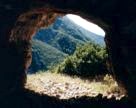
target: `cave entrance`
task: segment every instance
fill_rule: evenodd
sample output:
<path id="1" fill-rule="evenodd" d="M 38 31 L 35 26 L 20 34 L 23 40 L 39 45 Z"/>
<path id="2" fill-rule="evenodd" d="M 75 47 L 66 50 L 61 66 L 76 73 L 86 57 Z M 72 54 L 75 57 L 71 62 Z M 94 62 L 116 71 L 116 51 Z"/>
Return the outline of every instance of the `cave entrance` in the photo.
<path id="1" fill-rule="evenodd" d="M 104 38 L 106 34 L 102 28 L 95 24 L 90 22 L 78 15 L 73 14 L 69 13 L 71 14 L 59 15 L 54 19 L 54 23 L 50 24 L 46 27 L 44 26 L 39 29 L 34 35 L 32 39 L 32 61 L 31 65 L 28 70 L 28 78 L 26 86 L 27 88 L 32 89 L 38 92 L 43 92 L 48 95 L 55 96 L 62 99 L 66 99 L 74 97 L 83 96 L 87 94 L 87 96 L 97 96 L 99 93 L 109 97 L 110 99 L 111 93 L 113 97 L 117 92 L 121 93 L 114 97 L 120 98 L 124 95 L 118 86 L 116 81 L 111 77 L 113 76 L 108 75 L 109 71 L 111 73 L 110 65 L 108 62 L 108 58 Z M 98 76 L 104 76 L 101 80 L 97 81 L 94 79 Z M 42 21 L 46 22 L 47 18 Z M 87 80 L 91 78 L 95 80 Z M 93 87 L 93 92 L 90 91 Z M 70 95 L 71 91 L 74 93 Z"/>
<path id="2" fill-rule="evenodd" d="M 63 11 L 51 9 L 43 9 L 38 9 L 30 11 L 19 16 L 19 17 L 11 33 L 10 40 L 18 55 L 15 57 L 19 58 L 17 62 L 15 60 L 15 69 L 17 73 L 21 71 L 21 75 L 19 76 L 23 84 L 25 83 L 25 72 L 32 73 L 38 73 L 36 74 L 28 74 L 27 79 L 26 88 L 31 89 L 38 92 L 48 94 L 52 96 L 57 96 L 60 98 L 65 98 L 65 97 L 69 98 L 77 96 L 84 96 L 84 94 L 88 94 L 92 96 L 100 94 L 104 94 L 109 97 L 109 92 L 113 97 L 117 92 L 118 97 L 122 97 L 122 93 L 115 80 L 107 75 L 103 81 L 104 82 L 91 82 L 85 79 L 89 76 L 93 77 L 100 74 L 111 71 L 110 67 L 111 65 L 107 63 L 106 48 L 104 40 L 104 36 L 107 35 L 105 24 L 98 20 L 93 18 L 92 22 L 97 24 L 87 23 L 91 18 L 85 15 L 79 13 L 75 15 L 76 13 L 72 12 L 68 13 Z M 70 97 L 66 97 L 70 95 L 64 95 L 68 93 L 66 92 L 71 93 Z M 62 72 L 72 76 L 62 75 Z M 73 90 L 74 94 L 79 94 L 77 95 L 72 95 L 71 90 Z M 36 68 L 38 67 L 42 67 L 41 71 Z M 62 58 L 60 63 L 58 60 L 57 62 L 58 58 Z M 109 70 L 105 67 L 108 66 L 104 63 L 108 64 Z M 83 92 L 83 95 L 80 95 L 81 91 Z M 40 51 L 44 51 L 42 55 Z M 34 62 L 34 61 L 38 60 L 38 63 Z M 81 18 L 84 22 L 82 24 Z M 30 67 L 31 61 L 32 59 L 32 64 Z M 100 27 L 104 28 L 103 31 Z M 85 78 L 84 80 L 79 77 Z M 35 60 L 34 56 L 37 56 Z M 49 66 L 46 66 L 48 62 Z M 56 86 L 55 91 L 53 90 Z M 86 88 L 85 91 L 84 93 L 84 88 Z M 57 65 L 54 63 L 59 63 Z M 54 80 L 56 82 L 51 82 Z"/>

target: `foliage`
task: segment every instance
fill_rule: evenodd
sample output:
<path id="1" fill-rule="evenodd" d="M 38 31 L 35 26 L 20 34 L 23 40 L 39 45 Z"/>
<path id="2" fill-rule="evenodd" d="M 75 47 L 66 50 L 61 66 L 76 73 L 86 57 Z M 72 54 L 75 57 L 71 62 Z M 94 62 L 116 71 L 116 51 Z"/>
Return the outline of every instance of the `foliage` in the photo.
<path id="1" fill-rule="evenodd" d="M 71 55 L 72 54 L 75 52 L 77 46 L 85 43 L 89 41 L 92 41 L 103 46 L 105 45 L 104 39 L 105 38 L 101 36 L 93 33 L 72 22 L 72 21 L 65 16 L 64 17 L 60 17 L 56 18 L 56 21 L 51 25 L 47 28 L 38 29 L 40 30 L 35 34 L 34 39 L 36 39 L 48 44 L 53 47 L 63 52 L 64 53 Z"/>
<path id="2" fill-rule="evenodd" d="M 67 55 L 72 55 L 75 51 L 78 46 L 82 46 L 84 44 L 89 41 L 93 41 L 94 43 L 98 43 L 99 45 L 104 46 L 104 37 L 98 35 L 90 32 L 79 26 L 74 23 L 65 16 L 63 17 L 58 17 L 54 23 L 47 28 L 45 29 L 46 28 L 39 29 L 39 30 L 35 35 L 33 39 L 32 46 L 32 56 L 33 56 L 32 60 L 32 64 L 30 68 L 29 69 L 30 72 L 33 71 L 46 70 L 53 68 L 53 66 L 58 65 L 60 62 L 61 60 L 62 62 Z M 70 65 L 67 67 L 73 66 L 73 68 L 67 68 L 66 71 L 75 72 L 74 68 L 73 61 L 69 60 L 65 61 L 68 62 L 73 62 L 71 63 L 66 63 Z M 83 65 L 84 64 L 80 64 L 78 65 Z M 82 66 L 78 66 L 80 67 Z M 69 70 L 70 69 L 72 70 Z"/>
<path id="3" fill-rule="evenodd" d="M 99 45 L 92 43 L 87 43 L 82 46 L 83 47 L 78 47 L 73 55 L 70 56 L 65 59 L 63 63 L 60 64 L 57 68 L 57 73 L 65 73 L 71 75 L 76 75 L 85 77 L 89 76 L 93 76 L 105 74 L 106 70 L 106 64 L 105 66 L 106 58 L 107 58 L 106 49 L 103 47 L 102 47 Z"/>
<path id="4" fill-rule="evenodd" d="M 47 44 L 35 39 L 35 40 L 32 41 L 32 61 L 31 65 L 29 69 L 29 73 L 33 73 L 38 71 L 41 70 L 47 70 L 51 68 L 58 63 L 62 62 L 63 60 L 67 55 L 61 52 L 55 48 L 54 48 L 51 46 Z"/>

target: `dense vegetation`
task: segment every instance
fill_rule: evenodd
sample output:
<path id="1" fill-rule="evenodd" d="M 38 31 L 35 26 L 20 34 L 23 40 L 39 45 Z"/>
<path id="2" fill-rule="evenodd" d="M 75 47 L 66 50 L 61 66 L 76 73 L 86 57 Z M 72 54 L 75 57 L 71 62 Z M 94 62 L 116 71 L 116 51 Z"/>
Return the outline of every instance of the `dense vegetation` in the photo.
<path id="1" fill-rule="evenodd" d="M 77 47 L 81 46 L 86 43 L 89 42 L 93 41 L 93 43 L 96 43 L 100 45 L 100 46 L 104 46 L 104 37 L 98 35 L 86 30 L 80 26 L 76 24 L 69 19 L 65 16 L 63 17 L 58 17 L 54 23 L 47 28 L 43 28 L 38 31 L 35 35 L 32 42 L 32 64 L 30 68 L 29 69 L 29 73 L 34 73 L 41 70 L 47 71 L 48 69 L 53 68 L 53 66 L 57 65 L 62 62 L 65 58 L 66 56 L 71 55 L 74 53 L 77 48 Z"/>
<path id="2" fill-rule="evenodd" d="M 76 49 L 76 46 L 83 44 L 89 41 L 94 41 L 92 42 L 102 45 L 106 44 L 104 42 L 104 41 L 103 37 L 99 35 L 93 33 L 76 24 L 69 19 L 68 20 L 67 16 L 63 16 L 65 17 L 58 17 L 54 23 L 52 25 L 45 29 L 45 28 L 39 30 L 34 37 L 34 39 L 37 39 L 43 42 L 48 44 L 53 47 L 63 52 L 64 53 L 69 54 L 69 55 L 74 53 Z"/>
<path id="3" fill-rule="evenodd" d="M 71 75 L 76 75 L 86 77 L 90 76 L 101 75 L 106 73 L 106 66 L 105 64 L 107 56 L 105 48 L 93 43 L 87 43 L 81 47 L 78 47 L 74 54 L 68 57 L 59 65 L 58 64 L 57 70 L 56 68 L 57 73 L 65 73 Z"/>
<path id="4" fill-rule="evenodd" d="M 52 47 L 49 45 L 40 41 L 35 39 L 35 40 L 32 41 L 32 57 L 33 55 L 32 59 L 32 63 L 29 69 L 29 73 L 34 73 L 40 70 L 47 70 L 54 66 L 55 64 L 60 63 L 63 61 L 63 60 L 67 55 L 62 52 L 61 52 L 53 47 Z"/>

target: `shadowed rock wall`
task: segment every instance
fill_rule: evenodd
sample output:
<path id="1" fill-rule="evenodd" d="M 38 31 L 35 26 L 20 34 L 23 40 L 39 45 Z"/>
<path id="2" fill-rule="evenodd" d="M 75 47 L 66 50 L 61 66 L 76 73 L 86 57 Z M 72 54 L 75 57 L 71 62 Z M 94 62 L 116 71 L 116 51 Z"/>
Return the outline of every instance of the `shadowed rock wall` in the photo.
<path id="1" fill-rule="evenodd" d="M 0 51 L 1 49 L 0 58 L 0 83 L 1 87 L 0 92 L 1 94 L 8 93 L 11 89 L 11 92 L 18 89 L 22 88 L 25 82 L 26 76 L 26 70 L 30 64 L 31 60 L 31 39 L 36 30 L 42 26 L 51 24 L 57 15 L 49 15 L 50 12 L 63 13 L 61 14 L 68 13 L 75 13 L 79 14 L 102 27 L 106 32 L 106 36 L 105 40 L 107 45 L 107 47 L 112 64 L 114 74 L 117 80 L 121 82 L 126 88 L 128 92 L 128 94 L 132 99 L 136 98 L 136 92 L 135 94 L 136 88 L 136 61 L 135 57 L 136 53 L 136 34 L 135 30 L 136 26 L 136 14 L 135 12 L 136 8 L 136 4 L 135 0 L 130 0 L 126 1 L 122 0 L 104 0 L 106 1 L 98 0 L 40 0 L 19 0 L 21 1 L 15 0 L 0 0 L 0 23 Z M 54 7 L 54 9 L 50 11 L 49 7 Z M 55 9 L 56 8 L 63 10 L 63 12 Z M 36 7 L 38 9 L 31 10 Z M 44 9 L 40 7 L 46 7 Z M 47 17 L 47 13 L 49 17 Z M 46 23 L 45 21 L 46 18 Z"/>

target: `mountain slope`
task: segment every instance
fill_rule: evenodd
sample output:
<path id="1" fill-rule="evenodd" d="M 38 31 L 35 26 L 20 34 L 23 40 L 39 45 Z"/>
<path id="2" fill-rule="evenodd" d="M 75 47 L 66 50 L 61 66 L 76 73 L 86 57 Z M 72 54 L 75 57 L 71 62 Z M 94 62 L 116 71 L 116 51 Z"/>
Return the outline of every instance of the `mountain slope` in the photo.
<path id="1" fill-rule="evenodd" d="M 97 44 L 104 45 L 104 39 L 103 37 L 88 31 L 76 24 L 69 19 L 65 16 L 63 17 L 58 17 L 54 23 L 55 24 L 52 24 L 49 28 L 45 29 L 40 29 L 36 34 L 34 38 L 35 39 L 37 39 L 47 43 L 61 51 L 68 54 L 73 54 L 76 48 L 76 46 L 84 43 L 90 41 L 92 41 Z"/>
<path id="2" fill-rule="evenodd" d="M 96 43 L 103 46 L 104 45 L 104 41 L 103 37 L 96 34 L 90 32 L 86 30 L 80 26 L 76 24 L 72 21 L 66 16 L 62 17 L 58 17 L 54 23 L 47 28 L 39 29 L 39 30 L 35 35 L 33 39 L 32 45 L 33 53 L 32 51 L 33 56 L 32 60 L 32 64 L 29 70 L 31 72 L 35 72 L 41 70 L 48 70 L 49 68 L 63 60 L 67 55 L 72 55 L 75 51 L 77 47 L 81 46 L 87 42 L 92 41 L 95 43 Z"/>
<path id="3" fill-rule="evenodd" d="M 40 41 L 35 39 L 35 40 L 32 41 L 32 63 L 29 69 L 29 73 L 32 73 L 42 69 L 42 70 L 46 70 L 58 63 L 60 63 L 67 55 L 63 53 L 49 45 Z"/>
<path id="4" fill-rule="evenodd" d="M 61 26 L 58 25 L 58 27 L 62 29 L 66 29 L 68 34 L 72 35 L 74 38 L 84 41 L 94 41 L 96 43 L 101 45 L 104 44 L 104 41 L 102 36 L 95 34 L 91 32 L 76 24 L 66 16 L 62 18 L 58 18 L 57 22 L 59 21 L 61 24 Z M 57 24 L 58 24 L 58 23 L 54 23 Z"/>

